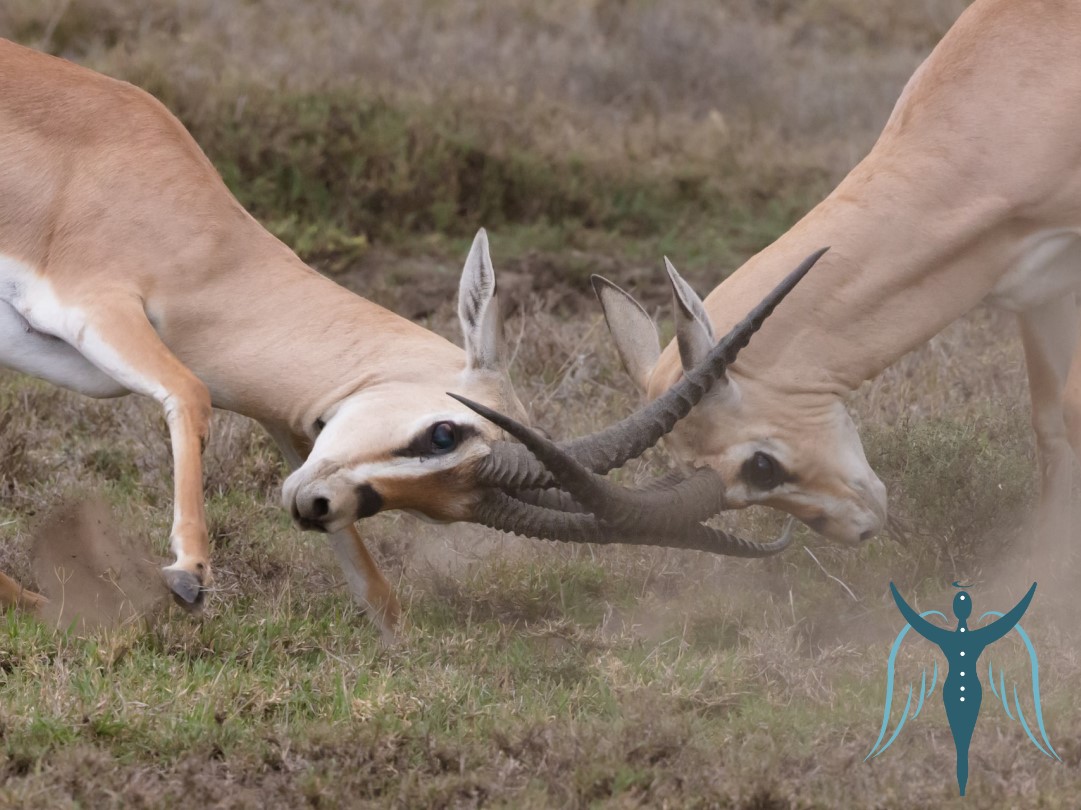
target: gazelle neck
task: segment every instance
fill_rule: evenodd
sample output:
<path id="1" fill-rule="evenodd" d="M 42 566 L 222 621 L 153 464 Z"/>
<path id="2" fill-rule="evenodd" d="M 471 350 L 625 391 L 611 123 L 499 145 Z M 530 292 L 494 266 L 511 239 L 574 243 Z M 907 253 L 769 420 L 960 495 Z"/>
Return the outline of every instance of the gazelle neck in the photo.
<path id="1" fill-rule="evenodd" d="M 222 275 L 222 285 L 229 289 L 197 291 L 200 301 L 187 303 L 186 310 L 198 309 L 207 321 L 230 324 L 229 341 L 207 344 L 200 329 L 179 329 L 163 336 L 176 354 L 208 385 L 215 405 L 241 413 L 265 423 L 284 426 L 301 433 L 330 405 L 355 392 L 399 380 L 409 381 L 451 379 L 464 368 L 465 352 L 443 338 L 338 285 L 302 263 L 289 249 L 274 240 L 275 245 L 246 259 L 244 266 Z"/>
<path id="2" fill-rule="evenodd" d="M 740 356 L 733 371 L 765 378 L 782 390 L 842 395 L 858 387 L 979 303 L 1006 270 L 1025 229 L 1009 224 L 1009 212 L 997 197 L 973 195 L 971 188 L 955 190 L 909 179 L 902 173 L 888 171 L 881 160 L 859 165 L 837 189 L 783 237 L 747 262 L 705 300 L 717 333 L 722 334 L 798 262 L 819 247 L 832 246 Z M 919 176 L 925 167 L 909 166 L 908 173 Z"/>

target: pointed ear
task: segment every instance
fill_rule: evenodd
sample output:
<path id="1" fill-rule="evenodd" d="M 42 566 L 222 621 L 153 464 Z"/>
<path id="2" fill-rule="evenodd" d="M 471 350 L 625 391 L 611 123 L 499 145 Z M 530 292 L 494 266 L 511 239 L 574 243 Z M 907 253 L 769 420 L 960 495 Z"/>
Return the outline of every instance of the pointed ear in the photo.
<path id="1" fill-rule="evenodd" d="M 640 390 L 646 391 L 650 375 L 660 356 L 660 343 L 655 324 L 638 302 L 629 294 L 616 285 L 601 276 L 593 275 L 591 279 L 594 290 L 601 304 L 608 327 L 615 341 L 617 350 L 626 370 Z"/>
<path id="2" fill-rule="evenodd" d="M 703 361 L 715 342 L 712 326 L 702 301 L 689 285 L 683 280 L 666 256 L 664 262 L 673 289 L 677 340 L 682 366 L 685 371 L 691 370 Z"/>
<path id="3" fill-rule="evenodd" d="M 460 282 L 458 311 L 467 355 L 467 370 L 505 371 L 505 348 L 502 318 L 496 296 L 497 292 L 495 275 L 489 252 L 487 235 L 483 227 L 477 233 L 464 266 Z"/>

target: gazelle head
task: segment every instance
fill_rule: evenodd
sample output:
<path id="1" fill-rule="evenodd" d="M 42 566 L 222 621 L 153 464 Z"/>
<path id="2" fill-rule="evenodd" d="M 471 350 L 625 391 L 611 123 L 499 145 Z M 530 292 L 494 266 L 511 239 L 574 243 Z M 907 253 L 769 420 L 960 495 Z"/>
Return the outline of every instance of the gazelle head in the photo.
<path id="1" fill-rule="evenodd" d="M 867 462 L 855 425 L 840 399 L 836 395 L 798 391 L 792 382 L 731 364 L 703 400 L 673 429 L 669 442 L 678 458 L 690 464 L 712 468 L 723 482 L 728 508 L 740 508 L 759 503 L 786 511 L 829 539 L 852 544 L 868 539 L 882 529 L 886 514 L 885 488 Z M 662 353 L 656 327 L 643 308 L 627 293 L 601 277 L 594 277 L 594 285 L 623 364 L 636 384 L 650 401 L 660 396 L 684 373 L 699 366 L 715 345 L 714 331 L 704 303 L 665 259 L 673 294 L 677 330 L 675 346 Z"/>
<path id="2" fill-rule="evenodd" d="M 382 330 L 386 346 L 378 365 L 359 389 L 321 407 L 311 421 L 309 436 L 312 446 L 305 462 L 289 476 L 283 487 L 283 503 L 301 527 L 333 532 L 384 509 L 412 510 L 437 521 L 468 520 L 477 495 L 475 466 L 502 431 L 446 394 L 450 390 L 524 418 L 524 409 L 515 395 L 507 375 L 503 327 L 486 233 L 482 229 L 476 236 L 462 272 L 459 291 L 458 312 L 465 344 L 464 352 L 431 333 L 392 315 Z"/>

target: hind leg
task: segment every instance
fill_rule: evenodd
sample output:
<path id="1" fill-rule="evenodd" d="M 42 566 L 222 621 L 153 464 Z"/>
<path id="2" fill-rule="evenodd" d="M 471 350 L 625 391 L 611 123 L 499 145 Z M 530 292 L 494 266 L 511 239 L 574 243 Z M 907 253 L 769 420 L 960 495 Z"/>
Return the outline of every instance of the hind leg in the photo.
<path id="1" fill-rule="evenodd" d="M 5 608 L 13 607 L 28 610 L 36 614 L 42 606 L 48 602 L 46 597 L 26 589 L 17 582 L 0 572 L 0 604 Z"/>

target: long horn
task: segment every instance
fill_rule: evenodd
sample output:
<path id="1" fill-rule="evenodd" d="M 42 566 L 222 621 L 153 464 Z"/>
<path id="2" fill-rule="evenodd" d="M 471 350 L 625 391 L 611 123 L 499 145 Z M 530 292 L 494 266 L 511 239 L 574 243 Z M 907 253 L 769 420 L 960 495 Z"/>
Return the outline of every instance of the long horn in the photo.
<path id="1" fill-rule="evenodd" d="M 771 313 L 829 248 L 825 247 L 810 255 L 763 299 L 754 309 L 714 346 L 705 360 L 662 395 L 627 418 L 591 435 L 560 443 L 560 447 L 578 464 L 595 473 L 606 473 L 637 457 L 654 445 L 708 393 Z M 512 492 L 522 488 L 543 488 L 555 485 L 555 480 L 547 468 L 530 454 L 522 445 L 506 442 L 494 442 L 489 453 L 477 467 L 478 481 Z"/>
<path id="2" fill-rule="evenodd" d="M 777 540 L 769 543 L 756 543 L 747 541 L 723 531 L 699 524 L 675 537 L 643 532 L 633 532 L 610 525 L 589 514 L 567 513 L 523 503 L 497 490 L 490 490 L 480 500 L 474 510 L 473 521 L 492 528 L 525 536 L 565 542 L 583 543 L 648 545 L 698 550 L 730 556 L 753 558 L 773 555 L 784 550 L 790 543 L 794 520 L 789 520 L 783 533 Z"/>
<path id="3" fill-rule="evenodd" d="M 503 429 L 519 441 L 554 475 L 560 486 L 570 494 L 572 500 L 614 527 L 637 532 L 669 534 L 688 529 L 726 509 L 723 482 L 714 470 L 701 467 L 689 477 L 671 480 L 662 486 L 633 489 L 614 485 L 605 478 L 582 467 L 562 448 L 536 431 L 486 406 L 452 393 L 452 397 Z M 554 498 L 555 503 L 563 503 L 563 498 Z"/>
<path id="4" fill-rule="evenodd" d="M 545 489 L 524 489 L 509 493 L 512 498 L 526 504 L 567 513 L 586 513 L 590 511 L 564 490 L 553 488 Z"/>
<path id="5" fill-rule="evenodd" d="M 553 488 L 544 489 L 520 489 L 511 493 L 511 497 L 523 503 L 568 513 L 581 513 L 590 511 L 567 492 L 561 489 Z M 640 488 L 640 491 L 651 490 L 666 491 L 683 480 L 684 476 L 677 472 L 670 472 L 655 480 L 648 482 Z"/>

